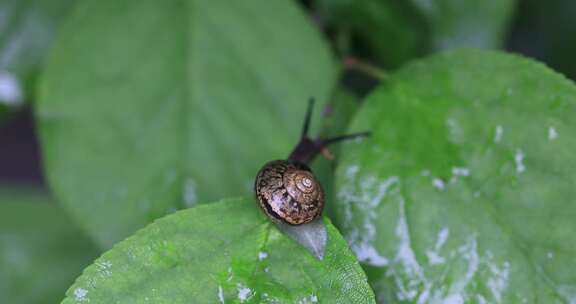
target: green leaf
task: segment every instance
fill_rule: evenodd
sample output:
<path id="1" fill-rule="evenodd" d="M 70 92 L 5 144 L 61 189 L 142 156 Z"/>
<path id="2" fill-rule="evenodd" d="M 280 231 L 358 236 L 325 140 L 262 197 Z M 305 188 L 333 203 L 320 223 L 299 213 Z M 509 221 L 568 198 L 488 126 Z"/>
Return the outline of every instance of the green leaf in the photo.
<path id="1" fill-rule="evenodd" d="M 397 67 L 408 60 L 423 54 L 427 48 L 427 39 L 426 22 L 417 12 L 413 5 L 408 1 L 379 0 L 351 1 L 347 0 L 319 0 L 316 7 L 330 23 L 336 25 L 340 31 L 351 31 L 359 36 L 372 50 L 375 56 L 381 60 L 387 67 Z"/>
<path id="2" fill-rule="evenodd" d="M 322 113 L 322 129 L 321 133 L 323 137 L 338 136 L 345 133 L 350 121 L 358 109 L 360 102 L 359 98 L 351 92 L 345 88 L 339 86 L 333 93 L 332 97 Z"/>
<path id="3" fill-rule="evenodd" d="M 14 107 L 23 103 L 25 99 L 31 97 L 35 79 L 45 56 L 51 45 L 61 21 L 75 1 L 71 0 L 41 0 L 37 1 L 29 0 L 0 0 L 0 112 L 3 107 Z"/>
<path id="4" fill-rule="evenodd" d="M 320 136 L 327 138 L 345 134 L 350 121 L 358 110 L 360 103 L 360 99 L 344 88 L 338 88 L 333 95 L 323 112 L 322 129 Z M 312 168 L 315 174 L 323 188 L 325 195 L 326 204 L 323 212 L 331 218 L 334 212 L 333 208 L 334 204 L 329 203 L 334 200 L 334 191 L 333 187 L 336 162 L 334 159 L 328 159 L 320 154 L 312 163 Z M 341 143 L 327 147 L 331 155 L 337 160 Z"/>
<path id="5" fill-rule="evenodd" d="M 503 53 L 475 50 L 462 50 L 438 55 L 406 66 L 368 98 L 351 125 L 352 130 L 371 129 L 372 137 L 364 142 L 343 146 L 341 162 L 337 168 L 338 210 L 337 222 L 361 262 L 365 263 L 368 276 L 380 301 L 388 303 L 572 303 L 576 298 L 576 244 L 575 165 L 573 155 L 576 145 L 576 85 L 537 62 Z"/>
<path id="6" fill-rule="evenodd" d="M 340 29 L 350 29 L 357 34 L 372 50 L 373 54 L 387 67 L 396 68 L 409 60 L 432 51 L 460 47 L 497 48 L 502 46 L 516 1 L 512 0 L 465 1 L 455 0 L 415 0 L 409 1 L 387 0 L 369 0 L 361 1 L 339 0 L 320 0 L 318 7 L 325 16 Z"/>
<path id="7" fill-rule="evenodd" d="M 438 50 L 461 47 L 498 48 L 502 46 L 516 4 L 516 0 L 463 1 L 457 0 L 412 0 L 419 13 L 425 18 L 430 29 L 431 45 L 433 50 Z"/>
<path id="8" fill-rule="evenodd" d="M 304 248 L 277 230 L 256 206 L 254 199 L 233 199 L 184 210 L 161 219 L 141 230 L 137 234 L 118 244 L 85 270 L 83 274 L 67 292 L 67 299 L 62 303 L 110 303 L 114 302 L 127 303 L 244 303 L 374 303 L 374 296 L 359 265 L 336 229 L 325 219 L 328 235 L 326 255 L 323 260 L 318 260 Z"/>
<path id="9" fill-rule="evenodd" d="M 56 303 L 62 299 L 67 288 L 80 273 L 82 269 L 96 257 L 97 252 L 93 243 L 77 229 L 68 217 L 44 195 L 30 190 L 7 191 L 3 188 L 0 193 L 0 303 L 22 304 L 35 303 Z"/>
<path id="10" fill-rule="evenodd" d="M 82 2 L 69 21 L 55 50 L 41 87 L 41 98 L 37 112 L 48 180 L 58 196 L 100 244 L 106 247 L 154 219 L 176 209 L 224 197 L 251 193 L 255 174 L 267 160 L 286 157 L 298 139 L 308 97 L 325 100 L 337 73 L 325 44 L 298 7 L 291 1 L 214 2 L 210 1 L 134 1 L 92 0 Z"/>

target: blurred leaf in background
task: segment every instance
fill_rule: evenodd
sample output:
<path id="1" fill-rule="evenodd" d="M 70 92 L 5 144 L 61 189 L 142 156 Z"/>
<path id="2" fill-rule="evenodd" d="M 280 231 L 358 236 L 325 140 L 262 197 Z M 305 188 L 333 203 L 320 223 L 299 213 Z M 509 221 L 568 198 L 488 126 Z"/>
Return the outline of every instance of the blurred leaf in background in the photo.
<path id="1" fill-rule="evenodd" d="M 0 0 L 0 112 L 5 111 L 5 107 L 16 107 L 26 101 L 31 101 L 31 97 L 34 93 L 34 84 L 46 54 L 53 42 L 56 32 L 75 0 Z"/>
<path id="2" fill-rule="evenodd" d="M 429 39 L 431 43 L 432 50 L 441 50 L 462 47 L 489 48 L 498 48 L 502 47 L 512 18 L 516 2 L 515 0 L 497 0 L 475 1 L 445 0 L 412 0 L 419 13 L 425 18 L 427 25 L 431 30 Z"/>
<path id="3" fill-rule="evenodd" d="M 365 264 L 370 281 L 380 301 L 385 303 L 568 303 L 576 298 L 576 233 L 576 206 L 573 202 L 576 195 L 576 165 L 573 152 L 576 147 L 576 86 L 564 77 L 534 61 L 493 51 L 462 50 L 429 57 L 403 67 L 369 97 L 351 125 L 352 131 L 370 129 L 373 135 L 369 140 L 360 144 L 343 146 L 335 186 L 338 192 L 336 221 L 361 262 Z"/>
<path id="4" fill-rule="evenodd" d="M 47 178 L 59 198 L 88 232 L 104 247 L 108 247 L 154 219 L 174 210 L 219 198 L 252 193 L 254 174 L 267 160 L 287 157 L 298 138 L 307 100 L 313 96 L 322 101 L 326 100 L 338 74 L 326 44 L 301 9 L 292 1 L 215 2 L 211 1 L 132 1 L 92 0 L 79 3 L 56 46 L 41 86 L 41 94 L 36 113 L 39 124 Z"/>
<path id="5" fill-rule="evenodd" d="M 346 131 L 349 123 L 356 113 L 360 105 L 360 100 L 355 95 L 345 88 L 337 88 L 334 92 L 328 103 L 322 112 L 322 123 L 320 137 L 326 138 L 343 135 Z M 325 200 L 327 203 L 323 212 L 331 217 L 334 211 L 333 197 L 334 191 L 333 185 L 334 181 L 334 174 L 338 157 L 339 147 L 348 143 L 345 141 L 334 145 L 327 147 L 328 155 L 319 155 L 312 163 L 312 168 L 316 176 L 322 185 L 325 195 Z"/>
<path id="6" fill-rule="evenodd" d="M 387 67 L 396 68 L 411 59 L 439 50 L 462 47 L 497 48 L 502 47 L 511 20 L 516 1 L 512 0 L 465 1 L 457 0 L 414 0 L 410 1 L 394 0 L 365 0 L 361 1 L 345 0 L 317 0 L 319 13 L 326 17 L 329 24 L 333 24 L 339 30 L 350 30 L 358 35 L 371 51 L 369 53 Z"/>
<path id="7" fill-rule="evenodd" d="M 427 30 L 425 21 L 417 12 L 413 4 L 408 1 L 384 0 L 368 0 L 364 1 L 344 0 L 317 0 L 317 8 L 328 24 L 336 27 L 336 35 L 357 34 L 366 45 L 368 49 L 363 51 L 367 54 L 359 54 L 359 56 L 375 56 L 388 67 L 396 67 L 413 58 L 423 55 L 427 47 Z M 358 42 L 350 39 L 350 43 Z"/>
<path id="8" fill-rule="evenodd" d="M 18 304 L 41 303 L 52 304 L 63 300 L 66 289 L 81 272 L 83 268 L 95 258 L 98 252 L 94 244 L 81 232 L 61 209 L 45 194 L 31 189 L 3 187 L 0 191 L 0 303 Z"/>
<path id="9" fill-rule="evenodd" d="M 342 237 L 327 219 L 323 220 L 327 227 L 327 248 L 323 260 L 319 260 L 304 248 L 282 233 L 256 207 L 252 198 L 227 200 L 178 212 L 157 221 L 114 247 L 91 265 L 67 292 L 67 299 L 62 303 L 92 302 L 97 303 L 128 302 L 174 303 L 190 303 L 191 299 L 197 303 L 375 303 L 373 293 L 360 266 Z"/>
<path id="10" fill-rule="evenodd" d="M 541 60 L 560 72 L 575 80 L 576 78 L 576 17 L 576 2 L 563 0 L 540 1 L 536 0 L 525 0 L 519 2 L 517 17 L 509 44 L 509 48 L 513 51 L 519 52 Z"/>

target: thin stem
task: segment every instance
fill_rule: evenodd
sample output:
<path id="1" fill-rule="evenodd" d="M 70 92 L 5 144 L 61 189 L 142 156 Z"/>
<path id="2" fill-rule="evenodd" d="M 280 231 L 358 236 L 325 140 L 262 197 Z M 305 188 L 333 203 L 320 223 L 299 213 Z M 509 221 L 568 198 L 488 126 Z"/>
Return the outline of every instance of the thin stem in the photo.
<path id="1" fill-rule="evenodd" d="M 344 60 L 344 64 L 346 68 L 356 70 L 361 72 L 369 76 L 378 80 L 384 80 L 389 77 L 385 70 L 354 57 L 348 57 Z"/>

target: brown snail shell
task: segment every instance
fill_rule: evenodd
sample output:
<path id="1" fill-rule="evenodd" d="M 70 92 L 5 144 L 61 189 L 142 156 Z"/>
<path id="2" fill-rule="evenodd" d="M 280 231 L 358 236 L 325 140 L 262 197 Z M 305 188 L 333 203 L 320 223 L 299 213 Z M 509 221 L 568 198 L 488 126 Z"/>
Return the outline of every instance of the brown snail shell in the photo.
<path id="1" fill-rule="evenodd" d="M 321 215 L 324 205 L 324 191 L 311 170 L 306 164 L 313 160 L 315 156 L 322 152 L 328 145 L 346 140 L 365 137 L 369 136 L 369 132 L 358 133 L 326 138 L 311 139 L 308 134 L 314 100 L 310 99 L 304 122 L 300 140 L 286 160 L 277 160 L 269 162 L 258 172 L 255 183 L 256 196 L 260 206 L 271 220 L 292 225 L 301 225 L 312 221 Z"/>
<path id="2" fill-rule="evenodd" d="M 276 160 L 267 163 L 258 173 L 256 178 L 255 187 L 256 196 L 262 209 L 271 219 L 292 225 L 299 225 L 307 223 L 313 220 L 321 215 L 324 205 L 324 193 L 321 186 L 308 166 L 299 162 L 287 160 Z"/>

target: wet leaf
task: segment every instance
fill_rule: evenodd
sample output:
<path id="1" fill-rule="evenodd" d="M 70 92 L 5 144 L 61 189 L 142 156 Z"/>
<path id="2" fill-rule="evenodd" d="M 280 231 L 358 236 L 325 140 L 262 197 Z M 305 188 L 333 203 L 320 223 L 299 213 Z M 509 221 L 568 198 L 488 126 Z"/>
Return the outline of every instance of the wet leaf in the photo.
<path id="1" fill-rule="evenodd" d="M 107 247 L 154 219 L 174 210 L 219 198 L 251 193 L 255 174 L 266 161 L 286 157 L 297 141 L 308 98 L 312 96 L 324 102 L 334 80 L 336 72 L 327 48 L 310 22 L 292 1 L 223 2 L 182 0 L 158 1 L 131 1 L 93 0 L 81 2 L 63 31 L 42 84 L 37 113 L 47 176 L 57 195 L 102 246 Z"/>
<path id="2" fill-rule="evenodd" d="M 45 195 L 28 189 L 9 190 L 0 189 L 0 303 L 22 304 L 37 303 L 56 303 L 63 299 L 66 289 L 80 273 L 82 269 L 96 257 L 97 251 L 95 246 L 74 224 L 64 212 Z"/>
<path id="3" fill-rule="evenodd" d="M 379 301 L 386 303 L 570 303 L 576 299 L 576 277 L 574 257 L 576 253 L 576 208 L 572 200 L 576 195 L 576 164 L 573 160 L 573 152 L 576 147 L 576 85 L 535 61 L 501 53 L 475 50 L 463 50 L 439 55 L 408 65 L 368 98 L 351 125 L 352 130 L 372 129 L 373 137 L 363 143 L 343 146 L 341 162 L 337 169 L 338 211 L 337 221 L 360 261 L 364 264 Z"/>
<path id="4" fill-rule="evenodd" d="M 130 303 L 150 302 L 157 303 L 267 303 L 374 303 L 373 294 L 359 265 L 336 229 L 325 219 L 328 235 L 326 253 L 323 260 L 317 259 L 306 249 L 278 231 L 258 209 L 253 199 L 233 199 L 180 211 L 161 219 L 141 230 L 133 236 L 118 244 L 92 264 L 68 291 L 65 303 L 109 303 L 113 302 Z"/>

